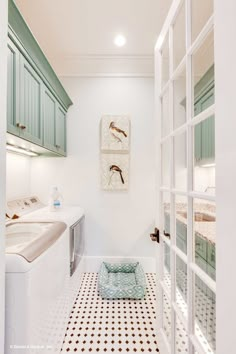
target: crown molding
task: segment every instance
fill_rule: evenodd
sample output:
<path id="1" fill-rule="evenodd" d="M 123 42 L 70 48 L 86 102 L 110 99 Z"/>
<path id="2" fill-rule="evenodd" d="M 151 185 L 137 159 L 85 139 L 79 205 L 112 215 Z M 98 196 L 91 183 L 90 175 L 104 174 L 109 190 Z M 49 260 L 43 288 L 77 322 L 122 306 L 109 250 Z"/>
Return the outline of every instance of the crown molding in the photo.
<path id="1" fill-rule="evenodd" d="M 78 54 L 62 55 L 62 57 L 66 60 L 81 60 L 79 59 L 88 60 L 100 60 L 109 59 L 114 60 L 118 59 L 135 60 L 133 59 L 142 60 L 146 60 L 153 59 L 154 57 L 154 52 L 153 55 L 133 54 L 132 55 L 124 54 L 95 54 L 97 53 L 84 54 L 80 53 L 82 54 Z"/>
<path id="2" fill-rule="evenodd" d="M 154 77 L 154 55 L 141 55 L 137 54 L 129 55 L 113 55 L 109 54 L 105 55 L 89 54 L 78 54 L 74 55 L 58 55 L 50 58 L 56 71 L 58 76 L 69 77 Z"/>
<path id="3" fill-rule="evenodd" d="M 154 73 L 141 73 L 135 72 L 137 73 L 88 73 L 68 74 L 59 74 L 59 77 L 62 78 L 71 78 L 75 77 L 82 78 L 154 78 Z"/>

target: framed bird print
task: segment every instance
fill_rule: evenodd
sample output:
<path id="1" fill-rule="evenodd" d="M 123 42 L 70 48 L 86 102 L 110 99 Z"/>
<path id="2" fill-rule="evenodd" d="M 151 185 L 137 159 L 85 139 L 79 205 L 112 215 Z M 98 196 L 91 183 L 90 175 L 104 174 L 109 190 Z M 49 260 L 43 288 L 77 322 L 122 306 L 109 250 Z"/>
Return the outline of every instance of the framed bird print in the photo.
<path id="1" fill-rule="evenodd" d="M 101 156 L 101 179 L 102 189 L 107 190 L 127 190 L 129 183 L 129 154 L 118 154 L 102 153 Z"/>
<path id="2" fill-rule="evenodd" d="M 106 115 L 102 117 L 100 129 L 101 133 L 101 150 L 104 152 L 115 152 L 128 153 L 130 145 L 130 120 L 128 116 L 120 115 L 122 116 L 110 115 Z"/>

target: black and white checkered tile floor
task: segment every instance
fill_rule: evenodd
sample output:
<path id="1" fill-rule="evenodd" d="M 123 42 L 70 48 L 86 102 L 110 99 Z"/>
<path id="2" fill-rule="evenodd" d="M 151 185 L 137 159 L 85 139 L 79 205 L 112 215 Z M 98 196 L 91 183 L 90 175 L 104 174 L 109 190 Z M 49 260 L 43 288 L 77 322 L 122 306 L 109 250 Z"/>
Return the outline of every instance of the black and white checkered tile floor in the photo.
<path id="1" fill-rule="evenodd" d="M 211 354 L 215 352 L 216 342 L 216 307 L 215 298 L 212 292 L 206 286 L 204 287 L 202 282 L 199 279 L 195 287 L 195 333 L 199 340 L 205 352 Z M 178 271 L 176 279 L 179 285 L 176 289 L 176 302 L 184 317 L 187 317 L 187 278 L 185 272 Z M 181 322 L 177 318 L 176 329 L 176 351 L 179 353 L 188 353 L 188 342 L 186 330 Z M 164 329 L 168 340 L 170 339 L 171 329 L 171 309 L 170 302 L 167 296 L 165 294 L 163 297 L 164 321 Z M 171 280 L 169 272 L 165 270 L 164 277 L 164 282 L 166 287 L 170 295 L 171 287 Z"/>
<path id="2" fill-rule="evenodd" d="M 63 344 L 62 353 L 117 353 L 154 353 L 159 352 L 156 335 L 156 287 L 155 274 L 151 273 L 147 274 L 147 292 L 146 297 L 142 300 L 132 300 L 128 299 L 114 300 L 107 300 L 100 297 L 97 291 L 97 273 L 84 273 L 81 286 L 69 318 L 68 325 Z"/>
<path id="3" fill-rule="evenodd" d="M 83 273 L 82 282 L 72 310 L 70 316 L 63 344 L 62 353 L 128 353 L 151 353 L 159 352 L 156 335 L 157 331 L 156 322 L 156 275 L 151 273 L 147 274 L 147 293 L 145 299 L 141 300 L 132 300 L 128 299 L 114 300 L 102 299 L 99 295 L 97 289 L 97 273 Z M 215 338 L 215 310 L 209 298 L 205 296 L 201 289 L 197 288 L 196 296 L 197 300 L 197 317 L 201 318 L 202 322 L 201 329 L 197 324 L 196 329 L 197 335 L 207 353 L 213 353 L 203 334 L 207 330 L 209 338 Z M 176 349 L 177 353 L 188 353 L 187 342 L 188 344 L 187 334 L 182 323 L 177 319 L 176 328 Z M 164 312 L 164 329 L 168 339 L 170 335 L 170 304 L 168 298 L 164 296 L 163 308 Z M 186 313 L 186 302 L 178 290 L 177 299 L 177 304 L 185 316 Z M 170 287 L 170 278 L 167 276 L 165 280 L 167 287 Z M 208 316 L 207 321 L 204 316 Z"/>

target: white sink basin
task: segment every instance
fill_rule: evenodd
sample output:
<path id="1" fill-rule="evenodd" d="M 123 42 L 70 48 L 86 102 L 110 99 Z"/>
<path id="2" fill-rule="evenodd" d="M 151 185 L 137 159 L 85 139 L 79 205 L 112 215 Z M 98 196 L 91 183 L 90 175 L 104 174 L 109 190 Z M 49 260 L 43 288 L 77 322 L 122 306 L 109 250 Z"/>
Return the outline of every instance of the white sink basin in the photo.
<path id="1" fill-rule="evenodd" d="M 38 236 L 43 232 L 42 227 L 39 226 L 41 225 L 31 224 L 15 224 L 17 225 L 12 224 L 14 225 L 9 225 L 6 230 L 6 248 L 13 246 L 19 245 L 30 242 L 31 240 L 36 238 Z"/>
<path id="2" fill-rule="evenodd" d="M 53 223 L 14 223 L 6 226 L 6 252 L 15 252 L 19 251 L 27 245 L 39 238 L 44 234 L 46 230 L 50 228 Z"/>

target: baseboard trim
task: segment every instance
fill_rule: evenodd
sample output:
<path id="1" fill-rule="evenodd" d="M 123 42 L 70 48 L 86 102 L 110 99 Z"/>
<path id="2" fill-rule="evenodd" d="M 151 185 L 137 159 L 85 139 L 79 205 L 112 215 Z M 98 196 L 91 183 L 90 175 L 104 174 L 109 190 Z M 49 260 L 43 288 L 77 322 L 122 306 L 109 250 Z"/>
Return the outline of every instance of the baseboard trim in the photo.
<path id="1" fill-rule="evenodd" d="M 111 257 L 105 256 L 101 257 L 89 256 L 85 256 L 84 259 L 84 271 L 87 272 L 98 272 L 103 261 L 108 262 L 114 263 L 117 262 L 117 263 L 122 262 L 140 262 L 140 263 L 143 267 L 144 271 L 147 273 L 155 273 L 156 271 L 156 263 L 155 258 L 151 257 Z"/>

